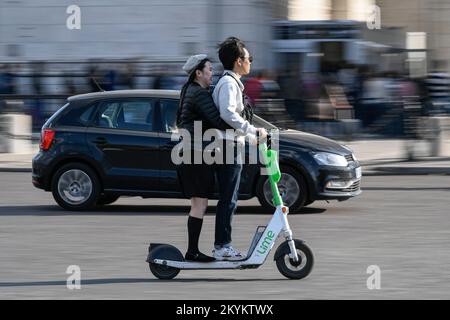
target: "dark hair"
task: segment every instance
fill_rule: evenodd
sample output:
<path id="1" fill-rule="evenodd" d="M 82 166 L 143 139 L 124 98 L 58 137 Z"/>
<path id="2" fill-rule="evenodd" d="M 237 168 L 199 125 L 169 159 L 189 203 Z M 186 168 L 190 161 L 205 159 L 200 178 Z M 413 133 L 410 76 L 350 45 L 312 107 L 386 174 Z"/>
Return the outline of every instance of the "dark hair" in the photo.
<path id="1" fill-rule="evenodd" d="M 224 69 L 231 70 L 233 69 L 235 61 L 239 58 L 243 58 L 245 55 L 245 50 L 244 52 L 245 44 L 241 40 L 235 37 L 228 37 L 225 41 L 218 45 L 218 51 L 219 59 L 223 65 Z"/>
<path id="2" fill-rule="evenodd" d="M 196 71 L 198 70 L 202 71 L 205 67 L 206 63 L 211 61 L 207 58 L 205 58 L 199 63 L 195 69 L 193 69 L 189 75 L 188 80 L 183 86 L 181 89 L 180 96 L 179 106 L 177 114 L 177 119 L 176 121 L 178 125 L 180 123 L 179 122 L 186 92 L 189 85 L 193 83 L 196 77 Z"/>

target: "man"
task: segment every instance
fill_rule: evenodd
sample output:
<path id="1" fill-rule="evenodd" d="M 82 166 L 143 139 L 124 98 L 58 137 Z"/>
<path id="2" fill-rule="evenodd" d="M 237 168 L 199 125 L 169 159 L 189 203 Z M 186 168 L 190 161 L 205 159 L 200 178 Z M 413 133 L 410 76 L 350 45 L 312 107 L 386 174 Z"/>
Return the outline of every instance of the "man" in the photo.
<path id="1" fill-rule="evenodd" d="M 238 193 L 242 168 L 242 162 L 238 160 L 238 150 L 245 142 L 246 136 L 252 139 L 259 134 L 260 138 L 264 139 L 267 135 L 265 128 L 255 128 L 248 120 L 243 117 L 245 108 L 243 96 L 244 86 L 240 80 L 242 76 L 249 74 L 252 58 L 242 41 L 234 37 L 230 37 L 220 44 L 218 52 L 220 60 L 224 68 L 224 73 L 214 89 L 213 96 L 214 101 L 219 110 L 221 118 L 236 131 L 234 136 L 225 135 L 223 158 L 223 163 L 215 165 L 219 188 L 219 199 L 216 211 L 215 240 L 213 253 L 216 260 L 244 260 L 245 255 L 231 246 L 232 219 L 237 206 Z"/>

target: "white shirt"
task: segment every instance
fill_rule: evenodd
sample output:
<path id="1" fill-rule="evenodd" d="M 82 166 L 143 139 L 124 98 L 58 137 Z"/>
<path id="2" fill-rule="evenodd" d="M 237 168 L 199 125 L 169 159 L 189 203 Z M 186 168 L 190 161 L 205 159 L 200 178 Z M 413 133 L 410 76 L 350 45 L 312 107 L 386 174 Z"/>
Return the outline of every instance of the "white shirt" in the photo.
<path id="1" fill-rule="evenodd" d="M 215 87 L 213 93 L 213 99 L 216 106 L 219 110 L 221 118 L 235 130 L 238 143 L 244 143 L 245 137 L 254 138 L 258 130 L 246 120 L 242 118 L 240 114 L 244 109 L 242 94 L 244 89 L 244 86 L 237 75 L 233 72 L 225 69 L 224 74 L 230 74 L 228 75 L 223 75 Z M 234 139 L 230 137 L 225 137 L 228 139 Z"/>

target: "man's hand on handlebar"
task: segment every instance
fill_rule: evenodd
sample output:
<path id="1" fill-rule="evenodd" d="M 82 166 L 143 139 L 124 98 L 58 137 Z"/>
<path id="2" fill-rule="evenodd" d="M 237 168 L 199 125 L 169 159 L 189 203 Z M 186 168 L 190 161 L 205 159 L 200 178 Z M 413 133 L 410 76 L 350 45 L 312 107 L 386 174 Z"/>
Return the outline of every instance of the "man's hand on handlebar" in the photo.
<path id="1" fill-rule="evenodd" d="M 265 141 L 266 137 L 267 139 L 268 134 L 267 130 L 264 128 L 257 128 L 257 131 L 259 143 L 261 143 L 261 141 Z"/>

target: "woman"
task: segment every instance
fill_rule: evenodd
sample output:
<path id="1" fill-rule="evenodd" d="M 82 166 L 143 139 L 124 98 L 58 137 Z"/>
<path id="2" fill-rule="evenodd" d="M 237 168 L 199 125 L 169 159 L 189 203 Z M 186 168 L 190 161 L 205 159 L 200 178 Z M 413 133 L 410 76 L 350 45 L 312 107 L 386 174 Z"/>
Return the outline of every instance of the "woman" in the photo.
<path id="1" fill-rule="evenodd" d="M 188 130 L 193 138 L 194 135 L 194 121 L 202 121 L 202 133 L 208 129 L 215 128 L 222 130 L 232 128 L 223 121 L 208 89 L 212 82 L 212 64 L 205 54 L 192 56 L 188 59 L 183 69 L 189 76 L 187 83 L 182 87 L 180 98 L 180 104 L 177 116 L 177 123 L 178 127 Z M 199 238 L 203 222 L 203 218 L 208 205 L 208 201 L 214 188 L 214 170 L 212 165 L 208 165 L 202 162 L 201 164 L 195 164 L 192 160 L 190 164 L 182 164 L 179 168 L 178 173 L 180 182 L 185 196 L 191 199 L 191 208 L 187 224 L 188 228 L 188 249 L 185 256 L 186 260 L 201 262 L 210 262 L 215 260 L 214 258 L 201 253 L 198 247 Z M 202 150 L 194 150 L 191 153 L 193 161 L 195 151 L 203 153 Z"/>

